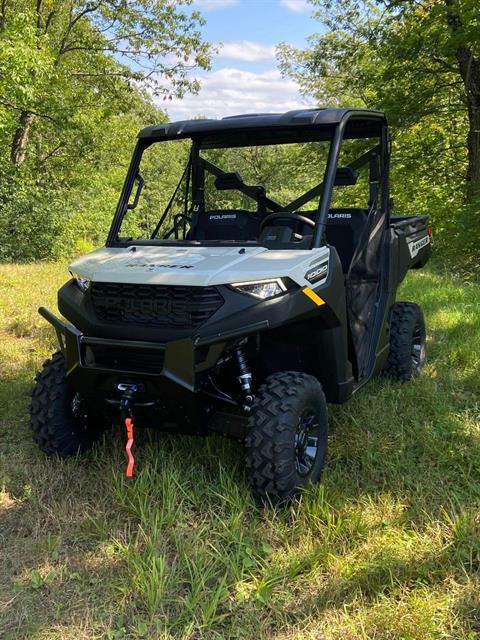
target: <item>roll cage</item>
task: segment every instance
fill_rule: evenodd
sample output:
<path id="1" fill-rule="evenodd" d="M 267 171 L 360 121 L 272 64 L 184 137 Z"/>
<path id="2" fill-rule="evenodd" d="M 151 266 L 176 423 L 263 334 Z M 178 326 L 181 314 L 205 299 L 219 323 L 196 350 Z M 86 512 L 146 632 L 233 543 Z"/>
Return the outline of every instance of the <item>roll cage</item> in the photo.
<path id="1" fill-rule="evenodd" d="M 204 196 L 205 174 L 210 173 L 222 184 L 216 188 L 235 189 L 256 202 L 259 214 L 264 217 L 272 213 L 287 212 L 293 213 L 315 198 L 319 197 L 312 239 L 310 248 L 318 248 L 324 243 L 332 192 L 335 185 L 351 184 L 356 172 L 367 164 L 369 168 L 369 209 L 371 214 L 375 208 L 386 224 L 389 216 L 388 178 L 390 149 L 386 119 L 383 113 L 369 110 L 337 109 L 315 109 L 303 111 L 295 111 L 280 115 L 250 115 L 229 117 L 221 120 L 196 120 L 150 126 L 140 132 L 114 218 L 106 242 L 107 247 L 127 246 L 131 244 L 161 244 L 173 235 L 175 243 L 200 244 L 189 240 L 179 240 L 180 231 L 184 233 L 192 215 L 201 214 L 205 208 Z M 227 172 L 200 155 L 202 149 L 274 144 L 275 143 L 329 141 L 330 145 L 324 175 L 319 183 L 289 203 L 282 204 L 268 196 L 261 185 L 246 185 L 237 174 Z M 184 138 L 193 140 L 189 158 L 181 178 L 167 206 L 148 240 L 135 240 L 118 236 L 127 211 L 137 206 L 144 180 L 139 171 L 143 152 L 154 143 Z M 361 139 L 377 137 L 380 142 L 342 168 L 338 165 L 343 139 Z M 173 216 L 173 226 L 160 240 L 157 235 L 168 216 L 184 181 L 185 185 L 183 212 Z M 132 203 L 130 200 L 136 184 L 137 188 Z"/>

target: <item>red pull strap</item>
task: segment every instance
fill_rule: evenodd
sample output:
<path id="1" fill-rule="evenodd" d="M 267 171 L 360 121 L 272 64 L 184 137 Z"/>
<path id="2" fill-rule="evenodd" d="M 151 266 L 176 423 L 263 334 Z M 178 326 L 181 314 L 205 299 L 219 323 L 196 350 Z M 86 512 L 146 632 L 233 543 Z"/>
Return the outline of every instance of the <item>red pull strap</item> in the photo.
<path id="1" fill-rule="evenodd" d="M 134 463 L 135 461 L 131 451 L 132 446 L 134 442 L 134 426 L 133 419 L 128 416 L 125 420 L 125 424 L 127 431 L 127 439 L 126 450 L 128 461 L 126 472 L 126 477 L 133 477 L 134 473 Z"/>

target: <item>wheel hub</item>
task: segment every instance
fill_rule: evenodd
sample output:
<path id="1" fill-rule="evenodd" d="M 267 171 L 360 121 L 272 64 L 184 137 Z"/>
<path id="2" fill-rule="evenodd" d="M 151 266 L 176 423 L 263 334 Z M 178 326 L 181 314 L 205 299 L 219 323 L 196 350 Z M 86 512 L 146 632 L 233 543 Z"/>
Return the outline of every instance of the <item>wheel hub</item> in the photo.
<path id="1" fill-rule="evenodd" d="M 423 358 L 423 352 L 424 348 L 422 332 L 420 326 L 416 326 L 412 338 L 412 360 L 415 367 L 417 367 L 420 365 Z"/>
<path id="2" fill-rule="evenodd" d="M 295 465 L 297 473 L 301 476 L 304 477 L 310 473 L 314 465 L 318 451 L 318 421 L 314 411 L 309 409 L 301 414 L 298 423 L 295 436 Z"/>
<path id="3" fill-rule="evenodd" d="M 71 406 L 72 414 L 76 417 L 78 417 L 80 413 L 81 403 L 82 405 L 81 397 L 79 393 L 75 393 L 71 401 Z"/>

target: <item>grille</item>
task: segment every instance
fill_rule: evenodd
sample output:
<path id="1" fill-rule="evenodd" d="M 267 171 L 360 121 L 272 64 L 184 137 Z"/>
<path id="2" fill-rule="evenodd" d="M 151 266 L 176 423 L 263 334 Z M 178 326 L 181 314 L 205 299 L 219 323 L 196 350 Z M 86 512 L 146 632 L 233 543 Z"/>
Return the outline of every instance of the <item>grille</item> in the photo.
<path id="1" fill-rule="evenodd" d="M 223 305 L 223 298 L 215 287 L 203 287 L 171 286 L 113 283 L 97 283 L 92 283 L 91 292 L 91 298 L 95 312 L 99 318 L 107 322 L 157 325 L 175 327 L 198 327 L 209 319 Z"/>
<path id="2" fill-rule="evenodd" d="M 159 350 L 150 351 L 145 349 L 123 348 L 99 345 L 88 345 L 85 349 L 85 361 L 87 366 L 140 373 L 147 373 L 158 374 L 162 371 L 164 359 L 164 352 Z"/>

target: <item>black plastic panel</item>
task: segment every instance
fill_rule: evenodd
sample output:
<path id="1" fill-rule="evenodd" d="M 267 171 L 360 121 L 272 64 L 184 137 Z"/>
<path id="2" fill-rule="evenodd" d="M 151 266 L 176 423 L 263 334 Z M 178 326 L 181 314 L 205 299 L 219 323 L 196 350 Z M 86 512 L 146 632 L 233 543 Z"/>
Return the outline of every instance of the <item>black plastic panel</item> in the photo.
<path id="1" fill-rule="evenodd" d="M 101 320 L 114 323 L 142 324 L 169 327 L 195 328 L 200 326 L 208 320 L 224 303 L 223 298 L 215 287 L 168 286 L 93 282 L 91 289 L 91 299 L 96 316 Z"/>
<path id="2" fill-rule="evenodd" d="M 86 345 L 84 348 L 84 359 L 87 366 L 95 368 L 142 373 L 159 374 L 162 372 L 164 360 L 164 352 L 160 350 L 153 350 L 129 348 L 124 346 L 99 345 Z"/>

